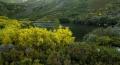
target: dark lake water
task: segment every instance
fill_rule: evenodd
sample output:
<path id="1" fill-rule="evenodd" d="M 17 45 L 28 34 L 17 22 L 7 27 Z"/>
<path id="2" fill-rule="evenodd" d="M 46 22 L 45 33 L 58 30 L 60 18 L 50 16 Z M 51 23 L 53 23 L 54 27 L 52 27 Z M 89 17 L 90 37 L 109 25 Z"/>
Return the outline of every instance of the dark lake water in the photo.
<path id="1" fill-rule="evenodd" d="M 82 41 L 83 37 L 90 32 L 91 32 L 95 29 L 99 27 L 87 25 L 77 24 L 60 24 L 66 27 L 69 27 L 73 33 L 73 34 L 76 38 L 76 41 Z"/>

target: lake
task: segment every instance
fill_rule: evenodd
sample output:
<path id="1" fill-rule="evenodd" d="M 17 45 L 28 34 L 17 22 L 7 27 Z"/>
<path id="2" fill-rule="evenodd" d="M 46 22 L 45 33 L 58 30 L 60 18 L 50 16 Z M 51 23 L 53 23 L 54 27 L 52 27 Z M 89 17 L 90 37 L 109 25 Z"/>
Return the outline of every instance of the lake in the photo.
<path id="1" fill-rule="evenodd" d="M 73 34 L 76 38 L 76 41 L 82 41 L 84 36 L 90 32 L 91 32 L 95 29 L 99 27 L 89 25 L 75 24 L 61 24 L 62 26 L 69 27 L 73 33 Z"/>

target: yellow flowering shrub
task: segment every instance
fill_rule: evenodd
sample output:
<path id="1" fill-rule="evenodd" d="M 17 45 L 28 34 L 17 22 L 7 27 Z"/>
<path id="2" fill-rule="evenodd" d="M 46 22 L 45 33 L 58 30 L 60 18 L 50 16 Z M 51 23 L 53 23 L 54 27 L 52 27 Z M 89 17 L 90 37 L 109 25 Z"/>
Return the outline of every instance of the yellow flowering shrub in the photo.
<path id="1" fill-rule="evenodd" d="M 72 37 L 72 32 L 68 29 L 70 28 L 60 28 L 62 27 L 58 28 L 60 29 L 54 30 L 53 34 L 54 34 L 53 38 L 54 36 L 53 40 L 55 40 L 55 42 L 61 44 L 59 43 L 64 43 L 68 44 L 74 42 L 74 37 Z"/>
<path id="2" fill-rule="evenodd" d="M 60 44 L 64 44 L 62 45 L 67 44 L 74 42 L 74 37 L 72 37 L 72 33 L 71 32 L 68 28 L 62 29 L 62 28 L 52 31 L 48 31 L 47 29 L 43 28 L 31 28 L 27 29 L 21 29 L 17 32 L 19 33 L 18 36 L 19 42 L 18 43 L 22 45 L 38 45 L 38 46 L 42 44 L 53 44 L 55 45 Z"/>
<path id="3" fill-rule="evenodd" d="M 17 44 L 25 46 L 30 46 L 35 45 L 39 46 L 44 44 L 55 45 L 62 45 L 69 44 L 73 42 L 74 42 L 74 37 L 72 37 L 72 32 L 68 29 L 70 28 L 63 28 L 61 27 L 57 29 L 53 30 L 48 30 L 45 28 L 39 28 L 35 27 L 27 28 L 22 28 L 21 25 L 20 21 L 16 20 L 12 20 L 7 18 L 1 17 L 0 18 L 0 24 L 3 25 L 4 23 L 4 29 L 3 27 L 0 31 L 0 43 L 5 44 Z"/>
<path id="4" fill-rule="evenodd" d="M 21 29 L 18 31 L 19 35 L 18 33 L 19 44 L 24 45 L 34 45 L 32 44 L 37 45 L 39 45 L 44 43 L 47 42 L 45 41 L 50 42 L 46 40 L 50 40 L 49 39 L 50 32 L 48 31 L 46 30 L 48 29 L 40 28 L 30 28 L 28 29 Z"/>
<path id="5" fill-rule="evenodd" d="M 13 43 L 15 38 L 14 38 L 16 34 L 17 29 L 9 28 L 8 28 L 1 30 L 0 37 L 0 38 L 3 44 L 12 44 Z"/>
<path id="6" fill-rule="evenodd" d="M 10 22 L 7 22 L 6 27 L 11 28 L 9 27 L 14 28 L 20 28 L 21 26 L 21 25 L 20 21 L 16 20 L 7 20 Z"/>
<path id="7" fill-rule="evenodd" d="M 5 44 L 9 44 L 14 43 L 14 39 L 16 38 L 14 38 L 16 34 L 16 31 L 20 29 L 18 28 L 21 28 L 21 25 L 19 21 L 18 20 L 10 19 L 6 17 L 0 16 L 0 43 Z"/>
<path id="8" fill-rule="evenodd" d="M 6 25 L 8 19 L 4 17 L 1 17 L 0 15 L 0 28 L 4 28 Z"/>
<path id="9" fill-rule="evenodd" d="M 21 26 L 21 25 L 20 21 L 13 19 L 9 19 L 6 17 L 4 17 L 0 16 L 0 27 L 7 28 L 20 28 Z"/>

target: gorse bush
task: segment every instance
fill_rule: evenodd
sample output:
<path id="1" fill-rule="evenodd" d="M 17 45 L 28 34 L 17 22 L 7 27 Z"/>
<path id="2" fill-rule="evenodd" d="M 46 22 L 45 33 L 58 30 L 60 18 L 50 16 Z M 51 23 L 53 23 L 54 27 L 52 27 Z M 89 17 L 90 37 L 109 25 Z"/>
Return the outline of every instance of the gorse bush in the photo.
<path id="1" fill-rule="evenodd" d="M 5 17 L 2 17 L 0 18 L 1 22 L 0 20 L 0 25 L 2 26 L 0 30 L 0 55 L 1 53 L 0 58 L 1 62 L 0 63 L 3 65 L 8 65 L 6 64 L 15 65 L 19 65 L 17 64 L 26 65 L 44 65 L 42 64 L 44 62 L 45 63 L 47 59 L 48 55 L 49 56 L 48 54 L 53 53 L 51 52 L 59 49 L 59 48 L 63 48 L 63 47 L 71 44 L 74 43 L 74 37 L 72 36 L 72 32 L 68 29 L 70 28 L 66 28 L 60 27 L 58 28 L 53 30 L 49 30 L 45 28 L 32 27 L 31 25 L 31 27 L 27 27 L 27 28 L 22 27 L 22 23 L 20 21 L 16 20 L 9 19 Z M 41 61 L 42 63 L 40 63 Z"/>
<path id="2" fill-rule="evenodd" d="M 21 26 L 21 25 L 20 21 L 14 19 L 10 19 L 6 17 L 0 16 L 0 28 L 20 28 Z"/>
<path id="3" fill-rule="evenodd" d="M 5 23 L 3 24 L 7 24 L 3 27 L 5 28 L 0 29 L 0 54 L 3 54 L 1 55 L 0 56 L 1 57 L 3 58 L 0 60 L 3 60 L 2 65 L 6 62 L 9 64 L 16 64 L 17 60 L 22 63 L 17 63 L 17 65 L 20 64 L 25 65 L 26 62 L 31 63 L 31 64 L 28 65 L 34 64 L 32 65 L 37 64 L 42 65 L 38 62 L 33 63 L 34 60 L 39 59 L 42 63 L 44 62 L 45 63 L 47 59 L 48 55 L 49 54 L 53 52 L 51 51 L 57 50 L 61 47 L 63 47 L 73 43 L 74 41 L 74 37 L 72 37 L 72 32 L 67 28 L 60 27 L 57 29 L 52 30 L 48 30 L 45 28 L 30 27 L 26 28 L 22 27 L 21 23 L 19 22 L 20 21 L 16 22 L 18 20 L 14 21 L 9 21 L 9 23 L 6 21 L 0 21 Z M 24 61 L 25 60 L 23 59 L 27 57 L 29 59 L 33 60 L 31 61 Z M 15 53 L 13 56 L 12 53 L 13 53 L 15 52 Z M 3 52 L 6 51 L 8 52 Z M 20 55 L 19 57 L 17 56 Z M 14 59 L 9 59 L 12 58 Z M 21 62 L 22 61 L 23 61 L 25 62 Z M 14 52 L 11 52 L 12 51 Z M 9 55 L 6 55 L 7 54 Z"/>
<path id="4" fill-rule="evenodd" d="M 44 44 L 48 44 L 59 45 L 59 44 L 64 46 L 64 45 L 74 42 L 74 37 L 72 37 L 72 32 L 68 29 L 70 28 L 65 28 L 59 27 L 58 29 L 54 30 L 48 30 L 45 28 L 39 28 L 35 27 L 27 28 L 22 28 L 20 23 L 18 23 L 20 22 L 16 20 L 12 20 L 8 22 L 7 23 L 8 19 L 7 21 L 0 21 L 3 22 L 5 25 L 3 29 L 2 28 L 0 35 L 1 35 L 0 39 L 2 42 L 2 44 L 19 44 L 25 46 L 29 46 L 36 45 L 38 46 Z M 65 44 L 62 44 L 63 43 Z"/>
<path id="5" fill-rule="evenodd" d="M 54 44 L 55 45 L 60 44 L 65 45 L 61 43 L 63 43 L 68 44 L 74 42 L 74 37 L 72 37 L 72 35 L 71 30 L 70 32 L 68 28 L 63 29 L 61 28 L 60 28 L 56 30 L 52 31 L 48 31 L 47 29 L 41 28 L 31 28 L 27 29 L 22 29 L 18 30 L 17 34 L 18 36 L 18 42 L 15 42 L 22 45 L 38 45 L 38 46 L 45 43 L 48 44 Z"/>
<path id="6" fill-rule="evenodd" d="M 2 43 L 7 44 L 7 43 L 11 44 L 13 41 L 12 40 L 15 35 L 15 33 L 20 27 L 21 29 L 21 25 L 20 21 L 16 20 L 10 19 L 9 18 L 0 16 L 0 43 Z"/>

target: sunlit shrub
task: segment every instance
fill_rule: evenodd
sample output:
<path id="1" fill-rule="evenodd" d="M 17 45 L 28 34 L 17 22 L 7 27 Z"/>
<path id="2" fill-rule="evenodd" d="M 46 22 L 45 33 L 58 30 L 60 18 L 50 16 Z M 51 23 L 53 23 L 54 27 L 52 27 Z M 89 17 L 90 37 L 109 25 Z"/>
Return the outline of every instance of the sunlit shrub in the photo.
<path id="1" fill-rule="evenodd" d="M 18 44 L 25 45 L 37 45 L 37 46 L 41 45 L 45 43 L 46 44 L 54 44 L 52 45 L 62 44 L 65 45 L 63 44 L 68 44 L 74 42 L 74 37 L 72 37 L 72 33 L 68 30 L 70 29 L 65 28 L 67 29 L 62 29 L 62 28 L 52 31 L 48 31 L 47 29 L 43 28 L 31 28 L 27 29 L 21 29 L 17 32 L 19 33 L 18 36 Z"/>
<path id="2" fill-rule="evenodd" d="M 20 21 L 13 19 L 8 19 L 10 18 L 0 16 L 0 27 L 1 29 L 6 28 L 20 28 L 21 26 L 21 25 Z"/>
<path id="3" fill-rule="evenodd" d="M 70 28 L 66 28 L 64 29 L 60 28 L 56 30 L 54 30 L 54 37 L 53 35 L 54 38 L 52 39 L 56 40 L 54 41 L 60 44 L 61 43 L 66 43 L 67 44 L 75 42 L 74 41 L 74 37 L 72 37 L 72 32 L 68 29 Z"/>
<path id="4" fill-rule="evenodd" d="M 38 46 L 44 44 L 58 45 L 61 44 L 59 45 L 64 45 L 69 44 L 74 42 L 74 37 L 72 37 L 72 33 L 68 28 L 62 29 L 64 28 L 60 28 L 56 30 L 52 31 L 48 31 L 47 29 L 43 28 L 35 28 L 21 29 L 8 28 L 4 29 L 3 29 L 0 35 L 1 35 L 0 37 L 2 41 L 2 44 L 19 44 L 25 46 L 29 45 L 28 46 L 36 45 Z"/>
<path id="5" fill-rule="evenodd" d="M 72 37 L 72 32 L 67 28 L 63 28 L 61 27 L 57 29 L 53 30 L 48 30 L 45 28 L 39 28 L 35 27 L 34 29 L 34 27 L 28 28 L 24 28 L 20 27 L 22 26 L 20 21 L 6 18 L 5 17 L 1 17 L 0 20 L 0 24 L 3 25 L 4 23 L 4 27 L 5 28 L 1 29 L 0 34 L 1 35 L 0 38 L 2 44 L 16 44 L 26 46 L 30 46 L 34 45 L 39 46 L 44 44 L 55 45 L 60 45 L 58 44 L 62 45 L 69 44 L 74 42 L 74 37 Z"/>
<path id="6" fill-rule="evenodd" d="M 7 17 L 0 16 L 0 26 L 1 30 L 3 28 L 5 28 L 6 24 L 6 23 L 8 19 Z"/>
<path id="7" fill-rule="evenodd" d="M 51 55 L 52 51 L 53 50 L 55 51 L 57 47 L 57 50 L 59 50 L 61 46 L 63 49 L 65 45 L 66 46 L 70 44 L 74 43 L 74 37 L 72 36 L 72 32 L 67 28 L 59 27 L 58 29 L 50 30 L 49 30 L 45 28 L 29 27 L 24 28 L 20 27 L 22 26 L 20 21 L 7 19 L 1 19 L 2 24 L 0 23 L 2 26 L 4 23 L 4 27 L 2 29 L 1 27 L 0 34 L 0 44 L 1 44 L 0 48 L 1 52 L 0 54 L 2 54 L 0 59 L 4 61 L 1 61 L 1 64 L 8 63 L 6 64 L 17 65 L 15 64 L 24 65 L 44 65 L 42 64 L 41 63 L 41 62 L 45 64 L 46 61 L 50 53 Z M 10 47 L 9 49 L 9 45 L 11 45 L 12 45 L 12 49 L 11 46 Z M 17 56 L 20 55 L 19 57 Z M 7 52 L 4 52 L 5 51 Z M 39 60 L 36 60 L 37 59 Z"/>
<path id="8" fill-rule="evenodd" d="M 52 34 L 48 31 L 46 30 L 48 29 L 36 28 L 31 28 L 29 29 L 21 29 L 17 32 L 19 33 L 18 36 L 18 44 L 25 45 L 34 45 L 34 44 L 39 46 L 40 45 L 47 41 L 47 42 L 51 43 L 50 42 L 48 38 L 51 37 L 48 35 Z"/>
<path id="9" fill-rule="evenodd" d="M 16 20 L 7 20 L 10 22 L 7 22 L 6 27 L 8 27 L 11 28 L 9 27 L 14 28 L 20 28 L 21 26 L 21 25 L 20 21 Z"/>
<path id="10" fill-rule="evenodd" d="M 13 43 L 15 38 L 14 38 L 16 34 L 17 29 L 10 28 L 6 28 L 6 29 L 1 30 L 0 36 L 1 34 L 0 39 L 2 42 L 0 43 L 5 44 L 12 44 Z"/>

